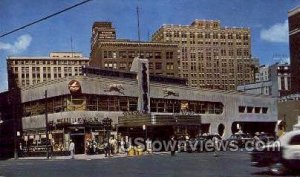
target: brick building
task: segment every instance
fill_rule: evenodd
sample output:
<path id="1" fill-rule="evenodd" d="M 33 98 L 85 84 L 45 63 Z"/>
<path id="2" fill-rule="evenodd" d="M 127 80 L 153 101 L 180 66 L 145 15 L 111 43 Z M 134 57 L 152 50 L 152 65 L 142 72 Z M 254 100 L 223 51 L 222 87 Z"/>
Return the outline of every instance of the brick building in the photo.
<path id="1" fill-rule="evenodd" d="M 180 67 L 179 74 L 180 77 L 187 78 L 190 86 L 196 87 L 229 90 L 235 90 L 238 85 L 254 82 L 255 77 L 254 73 L 255 63 L 251 57 L 251 37 L 249 28 L 221 27 L 219 21 L 196 20 L 190 25 L 164 25 L 153 34 L 152 39 L 153 42 L 175 43 L 179 45 L 179 59 L 180 57 L 179 66 Z"/>
<path id="2" fill-rule="evenodd" d="M 116 39 L 116 34 L 115 30 L 112 26 L 111 22 L 95 22 L 92 29 L 91 48 L 91 57 L 90 66 L 111 69 L 118 70 L 129 71 L 134 57 L 138 56 L 149 59 L 149 65 L 150 73 L 160 75 L 174 76 L 178 76 L 178 48 L 177 44 L 171 44 L 156 42 L 144 42 L 125 40 Z"/>

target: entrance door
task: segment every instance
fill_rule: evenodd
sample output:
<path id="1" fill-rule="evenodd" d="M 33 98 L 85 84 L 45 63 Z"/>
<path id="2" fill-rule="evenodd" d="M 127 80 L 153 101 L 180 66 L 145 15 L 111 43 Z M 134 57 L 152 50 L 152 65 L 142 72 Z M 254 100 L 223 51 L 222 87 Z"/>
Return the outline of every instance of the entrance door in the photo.
<path id="1" fill-rule="evenodd" d="M 84 135 L 85 134 L 71 134 L 71 138 L 75 145 L 75 154 L 83 154 L 85 153 L 84 138 L 85 140 Z"/>

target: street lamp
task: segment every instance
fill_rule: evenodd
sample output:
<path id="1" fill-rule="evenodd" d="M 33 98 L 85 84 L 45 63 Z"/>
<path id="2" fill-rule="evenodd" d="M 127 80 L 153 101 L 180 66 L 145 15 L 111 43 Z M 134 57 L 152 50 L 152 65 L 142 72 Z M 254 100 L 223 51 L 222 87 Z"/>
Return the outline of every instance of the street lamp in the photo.
<path id="1" fill-rule="evenodd" d="M 108 143 L 107 141 L 108 145 L 108 149 L 109 149 L 108 155 L 110 156 L 111 151 L 110 147 L 111 149 L 109 141 L 110 137 L 110 132 L 112 128 L 112 119 L 111 119 L 107 117 L 103 119 L 102 123 L 104 127 L 106 136 Z"/>
<path id="2" fill-rule="evenodd" d="M 49 133 L 48 120 L 48 104 L 47 100 L 48 102 L 47 97 L 48 99 L 47 94 L 47 90 L 45 90 L 45 96 L 44 94 L 45 98 L 45 126 L 46 142 L 46 148 L 47 152 L 46 153 L 47 159 L 49 159 L 49 144 L 50 146 L 49 139 L 49 135 L 48 131 Z"/>

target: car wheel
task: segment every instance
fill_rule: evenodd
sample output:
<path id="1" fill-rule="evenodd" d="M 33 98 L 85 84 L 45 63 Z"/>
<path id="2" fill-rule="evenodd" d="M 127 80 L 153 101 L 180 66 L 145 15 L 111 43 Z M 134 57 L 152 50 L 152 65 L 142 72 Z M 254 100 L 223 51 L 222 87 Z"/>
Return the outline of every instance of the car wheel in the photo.
<path id="1" fill-rule="evenodd" d="M 276 163 L 271 165 L 270 168 L 270 172 L 274 175 L 281 175 L 285 174 L 287 170 L 284 165 L 280 162 L 278 162 Z"/>

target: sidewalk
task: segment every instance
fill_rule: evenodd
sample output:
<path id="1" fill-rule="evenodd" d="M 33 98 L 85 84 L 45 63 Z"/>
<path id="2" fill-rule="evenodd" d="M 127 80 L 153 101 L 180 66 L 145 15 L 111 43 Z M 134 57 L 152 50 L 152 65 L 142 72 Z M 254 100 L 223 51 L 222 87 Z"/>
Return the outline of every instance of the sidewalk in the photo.
<path id="1" fill-rule="evenodd" d="M 83 154 L 79 154 L 75 155 L 73 160 L 87 160 L 104 159 L 118 158 L 131 157 L 138 157 L 150 155 L 158 155 L 167 154 L 170 152 L 154 152 L 150 154 L 144 153 L 143 155 L 139 156 L 128 156 L 126 153 L 122 154 L 116 154 L 110 157 L 105 157 L 105 155 L 103 154 L 91 155 Z M 20 157 L 19 160 L 47 160 L 47 158 L 45 157 Z M 66 160 L 70 159 L 71 161 L 71 156 L 52 156 L 54 157 L 50 157 L 49 160 Z"/>

